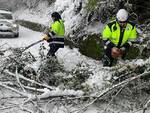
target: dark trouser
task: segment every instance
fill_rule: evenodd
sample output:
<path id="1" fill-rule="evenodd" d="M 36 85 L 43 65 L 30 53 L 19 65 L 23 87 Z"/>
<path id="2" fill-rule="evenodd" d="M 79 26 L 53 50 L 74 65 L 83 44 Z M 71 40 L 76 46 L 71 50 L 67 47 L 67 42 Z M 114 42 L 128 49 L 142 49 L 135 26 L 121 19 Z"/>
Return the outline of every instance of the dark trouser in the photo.
<path id="1" fill-rule="evenodd" d="M 107 47 L 108 48 L 104 49 L 104 54 L 102 60 L 103 66 L 107 66 L 110 67 L 117 62 L 117 59 L 114 59 L 111 55 L 111 49 L 113 48 Z M 122 59 L 124 59 L 128 50 L 126 50 L 122 57 Z"/>
<path id="2" fill-rule="evenodd" d="M 64 48 L 64 45 L 60 44 L 56 44 L 52 43 L 53 44 L 49 44 L 50 48 L 47 54 L 47 56 L 55 56 L 55 54 L 59 48 Z"/>
<path id="3" fill-rule="evenodd" d="M 111 57 L 111 49 L 113 48 L 106 48 L 108 49 L 104 49 L 104 54 L 102 60 L 103 66 L 107 66 L 111 67 L 113 63 L 114 59 L 114 58 Z"/>

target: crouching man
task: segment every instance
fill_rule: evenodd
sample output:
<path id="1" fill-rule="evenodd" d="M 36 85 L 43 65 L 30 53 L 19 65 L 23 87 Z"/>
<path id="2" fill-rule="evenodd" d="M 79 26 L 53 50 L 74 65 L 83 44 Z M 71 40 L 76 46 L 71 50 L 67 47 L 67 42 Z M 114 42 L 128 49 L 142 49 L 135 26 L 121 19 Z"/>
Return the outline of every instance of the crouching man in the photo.
<path id="1" fill-rule="evenodd" d="M 136 40 L 137 36 L 136 28 L 134 24 L 128 21 L 128 13 L 125 9 L 121 9 L 117 12 L 116 16 L 116 20 L 113 21 L 107 24 L 104 29 L 102 35 L 103 40 L 104 44 L 104 55 L 102 59 L 103 66 L 107 66 L 111 67 L 113 64 L 114 60 L 115 60 L 120 57 L 120 58 L 124 59 L 127 52 L 128 52 L 129 48 L 135 40 Z"/>

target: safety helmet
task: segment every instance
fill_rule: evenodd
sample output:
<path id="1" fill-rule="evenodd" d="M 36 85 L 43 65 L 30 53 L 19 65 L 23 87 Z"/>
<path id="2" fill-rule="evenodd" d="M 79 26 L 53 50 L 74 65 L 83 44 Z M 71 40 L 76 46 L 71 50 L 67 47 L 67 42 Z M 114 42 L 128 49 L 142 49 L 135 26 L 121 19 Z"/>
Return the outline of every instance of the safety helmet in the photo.
<path id="1" fill-rule="evenodd" d="M 123 22 L 128 20 L 128 13 L 125 9 L 121 9 L 117 12 L 116 16 L 117 20 Z"/>

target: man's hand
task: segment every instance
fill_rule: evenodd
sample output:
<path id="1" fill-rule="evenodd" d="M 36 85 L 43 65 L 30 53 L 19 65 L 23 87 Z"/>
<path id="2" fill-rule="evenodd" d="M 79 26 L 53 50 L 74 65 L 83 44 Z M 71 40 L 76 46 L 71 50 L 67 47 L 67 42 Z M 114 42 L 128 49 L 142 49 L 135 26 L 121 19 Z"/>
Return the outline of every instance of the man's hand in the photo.
<path id="1" fill-rule="evenodd" d="M 47 41 L 51 38 L 49 37 L 48 37 L 45 33 L 42 37 L 42 39 Z"/>
<path id="2" fill-rule="evenodd" d="M 122 57 L 123 53 L 124 52 L 120 49 L 116 47 L 113 47 L 111 51 L 111 55 L 113 58 L 117 58 Z"/>

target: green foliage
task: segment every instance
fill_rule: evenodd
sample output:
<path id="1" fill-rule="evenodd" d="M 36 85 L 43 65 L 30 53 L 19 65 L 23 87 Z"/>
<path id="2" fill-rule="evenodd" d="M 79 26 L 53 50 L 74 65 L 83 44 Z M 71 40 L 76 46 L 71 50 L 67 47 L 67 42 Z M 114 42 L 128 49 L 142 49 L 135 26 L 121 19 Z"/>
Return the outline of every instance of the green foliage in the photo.
<path id="1" fill-rule="evenodd" d="M 140 57 L 140 49 L 137 47 L 135 47 L 131 46 L 128 53 L 127 54 L 126 58 L 129 59 L 134 59 L 138 57 L 139 55 Z"/>
<path id="2" fill-rule="evenodd" d="M 90 11 L 88 12 L 93 11 L 95 10 L 97 6 L 99 1 L 97 0 L 88 0 L 88 4 L 87 2 L 85 9 L 86 7 L 87 11 Z"/>
<path id="3" fill-rule="evenodd" d="M 100 40 L 100 35 L 94 34 L 92 35 L 87 36 L 85 40 L 81 40 L 80 43 L 80 49 L 79 49 L 81 53 L 89 57 L 91 57 L 95 59 L 99 59 L 97 60 L 101 59 L 103 52 L 103 46 L 101 38 Z M 85 38 L 84 36 L 83 39 Z"/>

